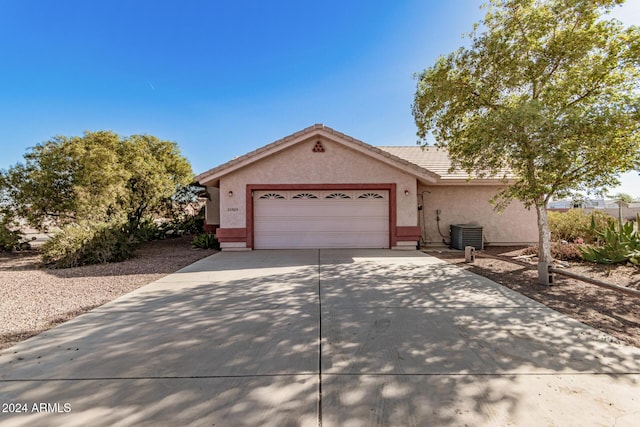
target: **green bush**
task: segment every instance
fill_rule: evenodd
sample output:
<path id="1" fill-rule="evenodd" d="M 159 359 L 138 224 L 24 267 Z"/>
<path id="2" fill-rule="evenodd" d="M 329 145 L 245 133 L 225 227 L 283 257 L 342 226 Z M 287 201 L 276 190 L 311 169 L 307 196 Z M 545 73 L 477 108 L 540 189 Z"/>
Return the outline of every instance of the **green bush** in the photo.
<path id="1" fill-rule="evenodd" d="M 138 223 L 137 226 L 130 224 L 127 226 L 127 230 L 128 234 L 133 235 L 137 241 L 142 242 L 157 240 L 161 240 L 166 238 L 166 230 L 161 226 L 155 223 L 152 218 L 145 218 Z"/>
<path id="2" fill-rule="evenodd" d="M 127 233 L 126 226 L 121 223 L 81 223 L 79 224 L 72 224 L 65 227 L 42 246 L 41 251 L 42 260 L 47 265 L 54 268 L 64 268 L 75 267 L 84 265 L 123 261 L 131 257 L 135 248 L 136 240 L 133 236 Z"/>
<path id="3" fill-rule="evenodd" d="M 20 232 L 11 230 L 5 223 L 0 223 L 0 251 L 4 252 L 8 252 L 12 251 L 18 247 L 22 236 Z"/>
<path id="4" fill-rule="evenodd" d="M 204 215 L 195 215 L 193 216 L 189 216 L 184 219 L 181 223 L 181 227 L 185 234 L 199 234 L 203 233 L 204 225 Z"/>
<path id="5" fill-rule="evenodd" d="M 594 210 L 591 212 L 586 212 L 582 209 L 571 209 L 566 212 L 562 212 L 548 211 L 548 217 L 549 227 L 553 241 L 559 241 L 564 240 L 568 242 L 585 243 L 596 243 L 600 237 L 591 227 L 592 217 L 596 225 L 596 229 L 601 229 L 606 228 L 613 217 L 602 211 Z"/>
<path id="6" fill-rule="evenodd" d="M 640 264 L 640 236 L 635 229 L 635 224 L 631 221 L 624 223 L 620 217 L 617 223 L 611 219 L 606 227 L 599 230 L 594 220 L 590 226 L 598 236 L 601 243 L 599 246 L 584 246 L 582 249 L 582 256 L 585 260 L 601 264 L 612 264 L 626 262 L 630 262 L 635 265 Z M 640 223 L 640 215 L 638 215 L 637 222 Z"/>
<path id="7" fill-rule="evenodd" d="M 220 250 L 220 245 L 218 240 L 214 234 L 210 233 L 202 233 L 204 234 L 199 234 L 195 236 L 191 245 L 195 248 Z"/>
<path id="8" fill-rule="evenodd" d="M 168 235 L 172 235 L 176 236 L 185 234 L 192 235 L 202 234 L 204 231 L 204 214 L 198 214 L 194 215 L 186 215 L 174 218 L 163 225 Z"/>

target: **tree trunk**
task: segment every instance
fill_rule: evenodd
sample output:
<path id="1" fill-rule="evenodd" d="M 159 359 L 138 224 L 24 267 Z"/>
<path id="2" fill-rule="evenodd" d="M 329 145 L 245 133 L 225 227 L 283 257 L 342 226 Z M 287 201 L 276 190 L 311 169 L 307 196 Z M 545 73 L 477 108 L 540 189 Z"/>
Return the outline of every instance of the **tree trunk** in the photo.
<path id="1" fill-rule="evenodd" d="M 552 282 L 549 272 L 549 268 L 552 262 L 550 234 L 548 220 L 546 204 L 542 203 L 541 205 L 536 204 L 537 219 L 539 236 L 538 259 L 538 283 L 551 286 Z"/>

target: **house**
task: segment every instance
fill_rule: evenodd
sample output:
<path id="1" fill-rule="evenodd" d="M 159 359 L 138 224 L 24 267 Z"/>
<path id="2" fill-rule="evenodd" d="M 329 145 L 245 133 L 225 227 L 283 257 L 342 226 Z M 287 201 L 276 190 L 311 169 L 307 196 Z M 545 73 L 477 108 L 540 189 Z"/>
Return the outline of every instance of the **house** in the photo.
<path id="1" fill-rule="evenodd" d="M 606 201 L 603 199 L 562 199 L 558 200 L 552 200 L 548 205 L 548 210 L 564 210 L 580 208 L 602 209 L 606 207 Z"/>
<path id="2" fill-rule="evenodd" d="M 572 209 L 582 209 L 587 213 L 591 212 L 595 210 L 601 211 L 606 213 L 614 218 L 620 216 L 625 220 L 629 221 L 637 219 L 637 215 L 640 215 L 640 203 L 634 202 L 630 203 L 622 202 L 618 200 L 606 199 L 588 199 L 563 199 L 550 202 L 548 206 L 548 211 L 566 212 Z"/>
<path id="3" fill-rule="evenodd" d="M 459 171 L 449 172 L 450 162 L 445 150 L 432 147 L 374 147 L 319 123 L 200 174 L 196 179 L 209 193 L 206 209 L 206 228 L 215 230 L 223 250 L 294 248 L 372 248 L 415 249 L 417 245 L 443 245 L 449 242 L 449 227 L 453 224 L 476 224 L 481 226 L 485 244 L 499 245 L 530 244 L 537 242 L 536 211 L 525 209 L 521 202 L 514 202 L 502 213 L 495 212 L 489 201 L 505 184 L 498 179 L 468 179 L 468 175 Z"/>

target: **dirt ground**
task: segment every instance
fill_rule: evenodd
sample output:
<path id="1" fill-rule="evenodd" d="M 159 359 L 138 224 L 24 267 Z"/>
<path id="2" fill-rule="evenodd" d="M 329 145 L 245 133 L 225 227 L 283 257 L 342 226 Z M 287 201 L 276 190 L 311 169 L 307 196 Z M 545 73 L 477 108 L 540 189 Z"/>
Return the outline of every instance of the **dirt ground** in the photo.
<path id="1" fill-rule="evenodd" d="M 640 297 L 636 297 L 556 274 L 553 287 L 537 284 L 537 269 L 535 261 L 531 261 L 529 267 L 485 256 L 483 254 L 509 258 L 513 258 L 524 253 L 524 247 L 489 247 L 480 252 L 473 263 L 466 263 L 463 251 L 446 251 L 430 250 L 426 252 L 479 275 L 486 277 L 545 305 L 606 333 L 627 344 L 640 347 Z M 564 270 L 614 284 L 640 290 L 640 268 L 623 265 L 607 266 L 578 262 L 569 262 L 570 266 Z"/>

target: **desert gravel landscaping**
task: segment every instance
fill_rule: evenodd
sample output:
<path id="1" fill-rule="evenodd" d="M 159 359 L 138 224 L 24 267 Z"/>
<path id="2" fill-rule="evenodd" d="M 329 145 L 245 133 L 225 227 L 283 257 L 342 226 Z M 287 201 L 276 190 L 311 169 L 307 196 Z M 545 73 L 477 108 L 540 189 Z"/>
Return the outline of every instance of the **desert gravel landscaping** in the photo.
<path id="1" fill-rule="evenodd" d="M 583 323 L 606 333 L 610 338 L 640 348 L 640 297 L 629 295 L 572 278 L 556 275 L 554 285 L 550 286 L 537 284 L 537 268 L 534 260 L 523 266 L 504 260 L 482 256 L 483 254 L 510 259 L 528 251 L 525 247 L 488 247 L 478 255 L 473 263 L 466 263 L 463 251 L 435 250 L 426 252 L 479 275 L 486 277 Z M 613 265 L 601 265 L 584 262 L 572 262 L 566 270 L 583 276 L 631 289 L 640 290 L 640 268 L 621 264 Z"/>
<path id="2" fill-rule="evenodd" d="M 134 258 L 118 263 L 96 265 L 65 269 L 49 269 L 41 265 L 39 255 L 34 251 L 0 254 L 0 350 L 4 349 L 78 315 L 108 302 L 118 297 L 216 252 L 212 250 L 193 249 L 191 245 L 192 235 L 182 237 L 144 243 L 136 251 Z"/>

